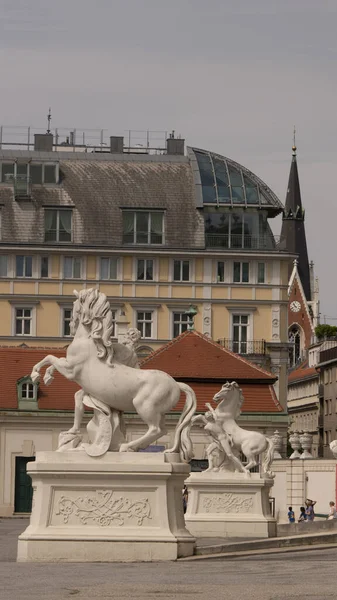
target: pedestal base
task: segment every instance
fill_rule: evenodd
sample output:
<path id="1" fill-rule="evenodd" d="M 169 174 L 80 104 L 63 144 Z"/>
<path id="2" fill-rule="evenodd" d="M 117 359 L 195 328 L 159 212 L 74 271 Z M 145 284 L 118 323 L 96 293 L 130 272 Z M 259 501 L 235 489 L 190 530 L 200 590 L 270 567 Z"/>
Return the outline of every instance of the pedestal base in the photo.
<path id="1" fill-rule="evenodd" d="M 28 472 L 32 479 L 34 492 L 30 526 L 19 536 L 17 561 L 23 562 L 118 562 L 172 560 L 193 554 L 195 539 L 185 528 L 182 501 L 182 489 L 184 481 L 189 473 L 190 467 L 179 462 L 179 455 L 171 455 L 144 453 L 110 453 L 98 458 L 89 457 L 83 452 L 37 452 L 36 461 L 28 464 Z"/>
<path id="2" fill-rule="evenodd" d="M 204 472 L 200 473 L 192 473 L 185 483 L 188 489 L 188 507 L 185 516 L 186 528 L 197 537 L 274 537 L 276 533 L 276 521 L 270 513 L 269 490 L 273 484 L 273 480 L 261 479 L 259 474 L 254 473 L 248 478 L 243 474 L 239 473 L 213 472 Z"/>

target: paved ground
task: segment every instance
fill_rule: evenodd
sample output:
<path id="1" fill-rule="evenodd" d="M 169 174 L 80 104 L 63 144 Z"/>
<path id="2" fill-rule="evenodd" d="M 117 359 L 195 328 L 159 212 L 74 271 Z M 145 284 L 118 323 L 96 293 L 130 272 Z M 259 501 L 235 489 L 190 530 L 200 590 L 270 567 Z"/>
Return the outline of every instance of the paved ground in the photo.
<path id="1" fill-rule="evenodd" d="M 77 600 L 92 600 L 96 598 L 110 600 L 199 600 L 279 600 L 328 600 L 337 598 L 336 584 L 337 547 L 329 550 L 308 550 L 280 555 L 259 556 L 191 563 L 87 564 L 15 564 L 17 535 L 27 526 L 27 520 L 3 519 L 0 523 L 0 600 L 26 599 L 31 600 L 63 600 L 75 596 Z"/>

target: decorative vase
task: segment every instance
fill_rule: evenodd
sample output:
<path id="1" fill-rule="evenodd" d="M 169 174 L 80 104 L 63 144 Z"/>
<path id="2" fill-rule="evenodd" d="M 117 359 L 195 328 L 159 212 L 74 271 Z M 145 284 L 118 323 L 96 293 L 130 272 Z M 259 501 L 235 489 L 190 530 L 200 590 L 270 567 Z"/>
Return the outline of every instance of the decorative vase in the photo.
<path id="1" fill-rule="evenodd" d="M 274 447 L 274 459 L 281 459 L 282 457 L 281 455 L 283 443 L 282 442 L 282 437 L 278 430 L 276 430 L 271 438 L 272 443 L 273 441 Z"/>
<path id="2" fill-rule="evenodd" d="M 292 460 L 297 459 L 301 457 L 301 455 L 299 451 L 301 447 L 300 437 L 299 432 L 295 431 L 290 434 L 289 438 L 289 442 L 293 451 L 293 452 L 289 458 Z"/>
<path id="3" fill-rule="evenodd" d="M 312 459 L 313 457 L 311 453 L 313 442 L 313 435 L 308 432 L 310 431 L 305 430 L 300 436 L 299 438 L 301 446 L 302 446 L 303 452 L 300 457 L 302 459 Z"/>

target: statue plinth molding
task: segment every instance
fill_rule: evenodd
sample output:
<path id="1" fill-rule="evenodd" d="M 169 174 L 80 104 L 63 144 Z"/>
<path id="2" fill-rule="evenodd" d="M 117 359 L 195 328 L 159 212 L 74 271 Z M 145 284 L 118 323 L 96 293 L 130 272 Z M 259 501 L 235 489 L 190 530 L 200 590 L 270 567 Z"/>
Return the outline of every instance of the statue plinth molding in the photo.
<path id="1" fill-rule="evenodd" d="M 34 491 L 32 512 L 29 527 L 19 536 L 17 561 L 22 562 L 121 562 L 173 560 L 193 554 L 195 539 L 187 530 L 185 526 L 181 493 L 184 482 L 190 471 L 189 465 L 180 462 L 179 454 L 109 452 L 98 458 L 90 457 L 83 452 L 37 452 L 36 462 L 28 463 L 28 472 L 31 477 Z"/>
<path id="2" fill-rule="evenodd" d="M 253 537 L 257 538 L 274 537 L 276 533 L 276 519 L 271 515 L 269 497 L 269 491 L 273 484 L 273 479 L 261 478 L 258 473 L 252 473 L 248 479 L 243 473 L 235 473 L 207 471 L 199 473 L 193 472 L 186 481 L 189 494 L 187 511 L 185 515 L 186 528 L 197 537 Z"/>

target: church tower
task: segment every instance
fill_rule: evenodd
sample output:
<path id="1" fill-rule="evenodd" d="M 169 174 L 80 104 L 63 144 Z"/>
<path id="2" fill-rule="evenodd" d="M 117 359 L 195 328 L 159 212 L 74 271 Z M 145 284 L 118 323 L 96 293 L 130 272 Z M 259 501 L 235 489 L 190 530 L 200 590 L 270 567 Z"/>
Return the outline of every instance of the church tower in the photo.
<path id="1" fill-rule="evenodd" d="M 305 212 L 302 206 L 300 187 L 297 164 L 297 151 L 294 138 L 294 143 L 292 149 L 292 159 L 281 232 L 281 243 L 290 252 L 297 255 L 295 262 L 289 265 L 289 283 L 288 294 L 289 298 L 288 311 L 288 330 L 289 340 L 293 345 L 290 351 L 290 367 L 293 368 L 304 358 L 306 350 L 314 340 L 314 331 L 319 318 L 318 280 L 314 276 L 313 262 L 309 264 L 304 221 Z"/>
<path id="2" fill-rule="evenodd" d="M 308 256 L 304 222 L 305 212 L 302 205 L 297 163 L 296 148 L 295 142 L 292 148 L 292 159 L 287 192 L 281 232 L 281 239 L 288 251 L 298 255 L 298 272 L 305 295 L 307 301 L 311 301 L 312 296 L 310 270 Z M 289 280 L 292 273 L 292 265 L 289 266 Z"/>

